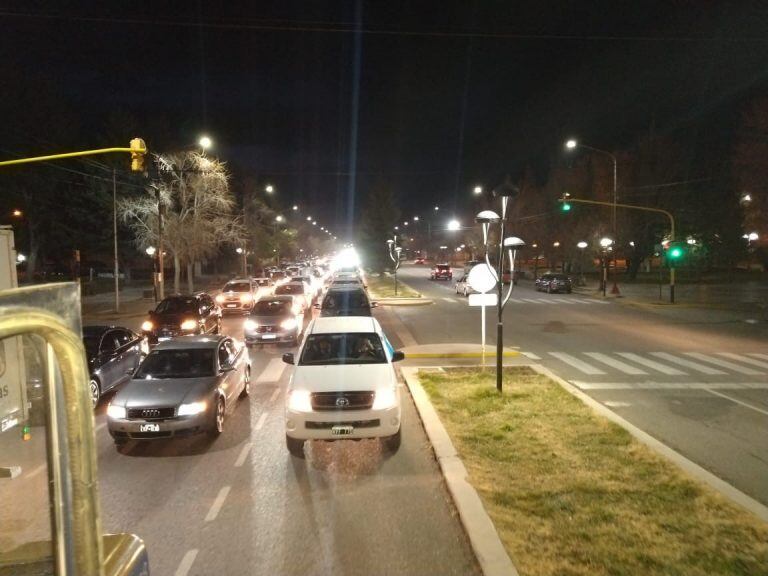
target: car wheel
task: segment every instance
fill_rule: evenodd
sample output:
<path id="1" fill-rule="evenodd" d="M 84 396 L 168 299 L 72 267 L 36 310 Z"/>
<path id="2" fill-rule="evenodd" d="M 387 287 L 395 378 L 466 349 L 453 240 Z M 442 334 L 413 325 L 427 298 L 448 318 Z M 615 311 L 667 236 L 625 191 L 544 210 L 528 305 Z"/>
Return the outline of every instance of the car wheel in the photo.
<path id="1" fill-rule="evenodd" d="M 249 396 L 250 392 L 250 368 L 246 367 L 244 375 L 244 385 L 240 395 L 241 399 Z"/>
<path id="2" fill-rule="evenodd" d="M 395 454 L 399 450 L 401 443 L 401 429 L 398 430 L 396 434 L 382 439 L 383 446 L 388 453 Z"/>
<path id="3" fill-rule="evenodd" d="M 97 407 L 101 394 L 101 390 L 99 381 L 95 378 L 91 378 L 89 385 L 89 391 L 93 408 Z"/>
<path id="4" fill-rule="evenodd" d="M 298 458 L 303 459 L 305 458 L 304 449 L 305 440 L 292 438 L 286 435 L 286 445 L 289 452 L 292 456 Z"/>
<path id="5" fill-rule="evenodd" d="M 218 437 L 222 433 L 224 429 L 225 407 L 224 400 L 220 397 L 216 403 L 216 408 L 213 415 L 213 422 L 208 434 L 212 437 Z"/>

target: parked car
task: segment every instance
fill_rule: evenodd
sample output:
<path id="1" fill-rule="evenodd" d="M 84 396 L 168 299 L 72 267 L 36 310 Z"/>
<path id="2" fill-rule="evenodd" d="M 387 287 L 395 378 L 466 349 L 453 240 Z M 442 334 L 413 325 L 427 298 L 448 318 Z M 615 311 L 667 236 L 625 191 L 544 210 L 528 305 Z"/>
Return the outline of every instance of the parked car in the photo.
<path id="1" fill-rule="evenodd" d="M 550 273 L 546 273 L 537 278 L 535 285 L 535 289 L 538 291 L 545 291 L 549 293 L 565 292 L 570 294 L 572 291 L 572 283 L 570 278 L 566 274 Z"/>
<path id="2" fill-rule="evenodd" d="M 372 316 L 372 308 L 376 307 L 377 303 L 370 300 L 366 291 L 360 286 L 341 286 L 343 287 L 332 286 L 326 293 L 321 303 L 315 305 L 315 308 L 320 310 L 320 316 L 324 317 L 331 316 Z"/>
<path id="3" fill-rule="evenodd" d="M 251 346 L 256 344 L 275 343 L 297 343 L 303 330 L 304 314 L 295 303 L 293 295 L 277 295 L 269 298 L 265 298 L 256 303 L 249 316 L 244 323 L 244 330 L 246 345 Z"/>
<path id="4" fill-rule="evenodd" d="M 345 317 L 341 318 L 317 318 L 309 325 L 305 339 L 298 354 L 283 354 L 283 361 L 294 366 L 286 397 L 285 412 L 286 443 L 289 452 L 296 457 L 303 458 L 303 448 L 306 440 L 324 440 L 380 438 L 386 448 L 393 452 L 399 448 L 401 439 L 401 400 L 393 363 L 403 359 L 403 353 L 393 349 L 375 318 Z"/>
<path id="5" fill-rule="evenodd" d="M 238 396 L 243 397 L 249 395 L 251 362 L 246 348 L 227 336 L 212 337 L 196 336 L 161 343 L 150 352 L 131 380 L 117 392 L 107 409 L 107 429 L 117 445 L 130 440 L 144 440 L 175 437 L 204 433 L 214 437 L 223 433 L 225 417 L 234 411 Z"/>
<path id="6" fill-rule="evenodd" d="M 433 267 L 430 273 L 430 280 L 451 280 L 453 276 L 451 266 L 448 264 L 438 264 Z"/>
<path id="7" fill-rule="evenodd" d="M 148 319 L 144 321 L 141 327 L 143 333 L 148 339 L 150 344 L 154 344 L 179 336 L 213 333 L 219 334 L 221 326 L 221 309 L 208 294 L 200 293 L 195 295 L 176 295 L 167 297 L 158 304 L 155 310 L 150 310 Z"/>
<path id="8" fill-rule="evenodd" d="M 215 299 L 221 308 L 222 314 L 233 313 L 248 313 L 252 308 L 254 303 L 257 299 L 257 290 L 251 279 L 235 279 L 228 282 L 223 288 L 221 293 L 217 295 Z"/>
<path id="9" fill-rule="evenodd" d="M 460 278 L 455 284 L 455 290 L 457 294 L 461 294 L 465 296 L 469 296 L 469 294 L 477 293 L 477 291 L 470 287 L 467 281 L 468 279 L 468 274 L 463 274 Z"/>
<path id="10" fill-rule="evenodd" d="M 83 339 L 90 375 L 89 390 L 92 403 L 95 408 L 104 393 L 114 389 L 130 379 L 144 357 L 149 351 L 149 345 L 146 337 L 126 328 L 115 326 L 90 326 L 83 326 Z"/>

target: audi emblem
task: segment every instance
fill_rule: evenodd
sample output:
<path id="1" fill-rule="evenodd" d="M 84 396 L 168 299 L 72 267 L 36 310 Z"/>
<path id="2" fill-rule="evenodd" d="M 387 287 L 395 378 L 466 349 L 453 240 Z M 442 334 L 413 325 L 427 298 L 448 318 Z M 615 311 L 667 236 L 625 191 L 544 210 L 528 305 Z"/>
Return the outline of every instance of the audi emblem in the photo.
<path id="1" fill-rule="evenodd" d="M 336 399 L 335 403 L 336 407 L 342 408 L 347 407 L 350 405 L 349 399 L 348 399 L 344 397 L 340 397 Z"/>

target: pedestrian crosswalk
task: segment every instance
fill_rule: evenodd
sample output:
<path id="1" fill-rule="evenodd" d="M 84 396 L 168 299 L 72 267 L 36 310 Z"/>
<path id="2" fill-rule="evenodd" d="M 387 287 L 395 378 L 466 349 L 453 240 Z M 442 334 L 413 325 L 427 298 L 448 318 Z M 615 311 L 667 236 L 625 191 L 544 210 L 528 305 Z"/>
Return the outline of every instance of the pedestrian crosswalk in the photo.
<path id="1" fill-rule="evenodd" d="M 733 353 L 729 352 L 712 352 L 706 353 L 694 351 L 673 353 L 658 351 L 639 353 L 618 351 L 612 352 L 571 352 L 549 351 L 545 356 L 559 361 L 578 373 L 591 376 L 608 377 L 618 374 L 625 376 L 652 378 L 660 375 L 699 378 L 703 375 L 715 377 L 736 376 L 740 378 L 749 377 L 758 382 L 768 383 L 768 355 L 754 352 Z M 523 353 L 530 358 L 541 358 L 531 353 Z"/>
<path id="2" fill-rule="evenodd" d="M 590 298 L 566 297 L 550 297 L 528 298 L 515 298 L 511 297 L 508 302 L 511 304 L 525 305 L 529 304 L 540 305 L 571 305 L 580 306 L 597 304 L 598 305 L 605 305 L 609 304 L 609 301 L 601 300 Z"/>

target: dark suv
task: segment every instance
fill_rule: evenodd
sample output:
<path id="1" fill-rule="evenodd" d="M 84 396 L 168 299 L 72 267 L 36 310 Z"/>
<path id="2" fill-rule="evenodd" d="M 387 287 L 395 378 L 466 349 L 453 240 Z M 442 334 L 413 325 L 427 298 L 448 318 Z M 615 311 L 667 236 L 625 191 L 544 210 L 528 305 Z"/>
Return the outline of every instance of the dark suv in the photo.
<path id="1" fill-rule="evenodd" d="M 452 280 L 452 270 L 449 264 L 437 264 L 432 270 L 430 274 L 430 280 Z"/>
<path id="2" fill-rule="evenodd" d="M 212 297 L 204 293 L 193 295 L 176 295 L 167 297 L 159 303 L 155 310 L 150 310 L 148 319 L 143 323 L 141 329 L 152 345 L 177 336 L 212 333 L 220 334 L 221 322 L 221 310 L 214 301 Z"/>
<path id="3" fill-rule="evenodd" d="M 315 307 L 320 309 L 320 316 L 324 317 L 329 316 L 372 316 L 372 309 L 378 305 L 374 302 L 371 302 L 365 290 L 360 287 L 335 287 L 329 289 L 325 295 L 320 305 L 316 304 Z"/>
<path id="4" fill-rule="evenodd" d="M 549 293 L 565 292 L 570 294 L 572 291 L 572 285 L 571 280 L 566 274 L 546 273 L 536 279 L 535 286 L 536 291 L 545 291 Z"/>

